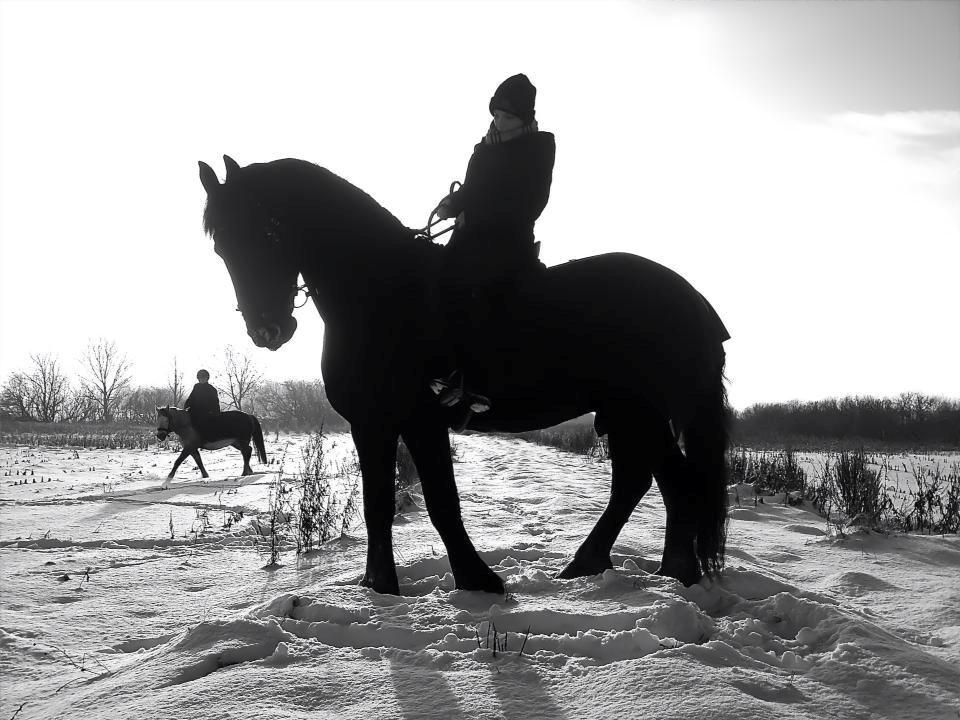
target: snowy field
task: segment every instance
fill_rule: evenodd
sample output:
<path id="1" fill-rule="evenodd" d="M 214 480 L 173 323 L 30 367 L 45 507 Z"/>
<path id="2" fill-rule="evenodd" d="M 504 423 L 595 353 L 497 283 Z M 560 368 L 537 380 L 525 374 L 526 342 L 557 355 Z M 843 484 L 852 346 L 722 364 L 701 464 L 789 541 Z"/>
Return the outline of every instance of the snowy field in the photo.
<path id="1" fill-rule="evenodd" d="M 596 577 L 565 581 L 554 579 L 600 514 L 609 489 L 609 465 L 515 440 L 457 436 L 460 457 L 456 468 L 467 528 L 483 556 L 508 584 L 507 597 L 455 591 L 443 548 L 424 511 L 411 510 L 394 525 L 402 597 L 380 595 L 358 586 L 366 552 L 362 525 L 307 558 L 285 552 L 279 568 L 265 569 L 267 559 L 254 548 L 251 518 L 266 510 L 273 465 L 254 467 L 265 472 L 241 479 L 239 454 L 229 449 L 204 455 L 211 478 L 204 481 L 188 459 L 172 483 L 164 481 L 176 455 L 173 451 L 0 447 L 0 718 L 168 719 L 325 718 L 483 718 L 487 720 L 638 718 L 877 718 L 954 720 L 960 717 L 960 540 L 954 536 L 855 534 L 834 538 L 823 519 L 806 510 L 773 503 L 732 508 L 726 570 L 721 582 L 690 587 L 653 575 L 661 550 L 665 513 L 655 489 L 645 498 L 615 546 L 614 569 Z M 279 457 L 289 438 L 267 443 L 270 457 Z"/>

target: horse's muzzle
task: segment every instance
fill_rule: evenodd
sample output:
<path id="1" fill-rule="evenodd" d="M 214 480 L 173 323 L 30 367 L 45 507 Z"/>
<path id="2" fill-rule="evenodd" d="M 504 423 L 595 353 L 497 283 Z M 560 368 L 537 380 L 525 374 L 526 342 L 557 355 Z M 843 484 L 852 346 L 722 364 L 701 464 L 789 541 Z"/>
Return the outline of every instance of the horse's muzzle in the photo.
<path id="1" fill-rule="evenodd" d="M 297 321 L 293 316 L 289 316 L 286 320 L 279 322 L 262 323 L 248 326 L 248 334 L 253 342 L 258 347 L 262 347 L 272 350 L 276 350 L 291 339 L 297 327 Z"/>
<path id="2" fill-rule="evenodd" d="M 159 441 L 163 441 L 167 439 L 168 431 L 164 430 L 158 430 L 157 433 L 157 437 Z"/>

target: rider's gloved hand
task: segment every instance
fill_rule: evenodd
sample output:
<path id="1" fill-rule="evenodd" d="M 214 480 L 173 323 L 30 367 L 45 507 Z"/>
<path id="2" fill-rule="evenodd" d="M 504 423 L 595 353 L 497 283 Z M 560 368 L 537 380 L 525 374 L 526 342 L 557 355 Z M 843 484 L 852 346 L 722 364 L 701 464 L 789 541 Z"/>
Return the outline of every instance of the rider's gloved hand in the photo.
<path id="1" fill-rule="evenodd" d="M 440 202 L 436 209 L 436 214 L 441 221 L 453 217 L 453 213 L 450 207 L 449 196 Z"/>

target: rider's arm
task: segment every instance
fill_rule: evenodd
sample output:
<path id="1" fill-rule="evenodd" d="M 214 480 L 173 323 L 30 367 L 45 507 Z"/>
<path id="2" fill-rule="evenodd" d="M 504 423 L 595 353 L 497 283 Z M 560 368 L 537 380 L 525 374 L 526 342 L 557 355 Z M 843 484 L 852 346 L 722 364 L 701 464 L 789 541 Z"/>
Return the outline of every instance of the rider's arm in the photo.
<path id="1" fill-rule="evenodd" d="M 480 157 L 476 154 L 472 160 L 464 186 L 458 194 L 469 216 L 483 218 L 484 222 L 495 223 L 522 224 L 533 223 L 545 207 L 549 197 L 555 154 L 555 143 L 552 133 L 539 133 L 534 137 L 526 138 L 494 147 L 492 151 Z"/>
<path id="2" fill-rule="evenodd" d="M 470 201 L 471 191 L 462 183 L 459 189 L 447 195 L 439 204 L 437 210 L 440 219 L 454 218 L 460 214 L 468 205 Z M 483 152 L 484 144 L 482 141 L 476 145 L 468 163 L 464 181 L 469 180 L 474 173 L 478 162 L 477 157 Z"/>

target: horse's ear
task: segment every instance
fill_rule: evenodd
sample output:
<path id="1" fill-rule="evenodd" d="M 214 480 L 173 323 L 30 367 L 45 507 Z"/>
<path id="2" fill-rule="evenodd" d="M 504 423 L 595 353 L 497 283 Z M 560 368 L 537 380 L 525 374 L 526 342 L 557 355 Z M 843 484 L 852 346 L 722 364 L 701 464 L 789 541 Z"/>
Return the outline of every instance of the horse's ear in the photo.
<path id="1" fill-rule="evenodd" d="M 238 172 L 239 172 L 240 168 L 239 164 L 232 158 L 224 153 L 223 159 L 226 169 L 226 179 L 227 181 Z"/>
<path id="2" fill-rule="evenodd" d="M 219 181 L 213 169 L 206 162 L 198 161 L 199 173 L 201 182 L 208 195 L 212 195 L 218 191 L 220 187 Z"/>

